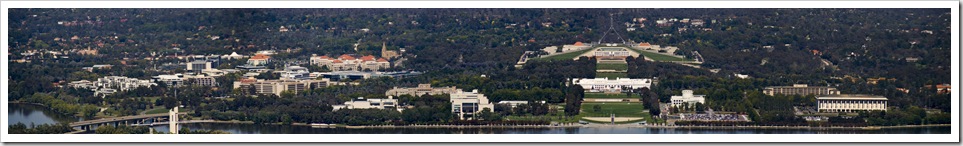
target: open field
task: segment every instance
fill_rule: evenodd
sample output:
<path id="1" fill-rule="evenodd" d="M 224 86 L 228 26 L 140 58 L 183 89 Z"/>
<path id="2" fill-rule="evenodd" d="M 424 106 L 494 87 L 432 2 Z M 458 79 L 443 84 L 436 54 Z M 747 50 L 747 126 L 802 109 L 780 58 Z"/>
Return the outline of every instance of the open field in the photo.
<path id="1" fill-rule="evenodd" d="M 144 114 L 154 114 L 165 113 L 169 112 L 169 110 L 165 108 L 161 107 L 159 107 L 157 108 L 144 111 Z"/>
<path id="2" fill-rule="evenodd" d="M 593 49 L 586 49 L 584 50 L 583 50 L 571 52 L 556 55 L 542 58 L 535 58 L 531 60 L 571 60 L 582 54 L 583 54 L 592 50 Z"/>
<path id="3" fill-rule="evenodd" d="M 600 64 L 596 64 L 596 69 L 599 70 L 614 70 L 623 71 L 627 70 L 628 67 L 627 64 L 621 64 L 603 63 L 598 63 Z"/>
<path id="4" fill-rule="evenodd" d="M 634 49 L 630 49 L 641 54 L 647 58 L 658 61 L 695 61 L 691 59 L 678 58 L 678 57 L 661 54 L 645 51 L 636 50 Z"/>

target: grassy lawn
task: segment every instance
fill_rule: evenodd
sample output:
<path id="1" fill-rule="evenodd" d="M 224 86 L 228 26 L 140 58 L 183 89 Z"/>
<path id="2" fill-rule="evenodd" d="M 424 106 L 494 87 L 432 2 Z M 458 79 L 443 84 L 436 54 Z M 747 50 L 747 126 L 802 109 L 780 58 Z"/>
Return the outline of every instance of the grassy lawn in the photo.
<path id="1" fill-rule="evenodd" d="M 649 117 L 647 113 L 643 113 L 644 108 L 642 103 L 582 103 L 581 107 L 581 111 L 579 116 L 586 117 L 609 117 L 609 114 L 615 114 L 616 117 Z M 601 106 L 601 110 L 596 111 L 592 108 L 596 105 Z"/>
<path id="2" fill-rule="evenodd" d="M 157 108 L 148 110 L 143 113 L 145 114 L 152 114 L 167 113 L 169 110 L 161 106 L 160 106 Z"/>
<path id="3" fill-rule="evenodd" d="M 596 77 L 601 78 L 607 78 L 611 79 L 620 78 L 627 78 L 627 73 L 613 73 L 608 72 L 604 73 L 596 73 Z"/>
<path id="4" fill-rule="evenodd" d="M 604 63 L 600 63 L 596 65 L 596 69 L 599 70 L 618 70 L 623 71 L 627 70 L 627 64 L 618 64 Z"/>
<path id="5" fill-rule="evenodd" d="M 536 121 L 540 120 L 547 121 L 553 121 L 561 123 L 577 123 L 580 118 L 579 116 L 572 116 L 568 117 L 560 115 L 544 115 L 540 116 L 508 116 L 502 117 L 507 120 L 528 121 Z"/>
<path id="6" fill-rule="evenodd" d="M 672 56 L 655 53 L 650 52 L 631 49 L 632 50 L 643 55 L 648 58 L 658 61 L 695 61 L 690 59 L 685 59 Z"/>
<path id="7" fill-rule="evenodd" d="M 582 54 L 583 54 L 592 50 L 593 49 L 588 49 L 579 51 L 564 53 L 565 54 L 560 54 L 549 57 L 541 58 L 536 58 L 531 60 L 571 60 Z"/>
<path id="8" fill-rule="evenodd" d="M 635 123 L 643 121 L 649 121 L 650 117 L 646 117 L 643 119 L 633 120 L 627 121 L 615 122 L 615 124 L 624 124 Z M 609 121 L 598 121 L 586 119 L 581 119 L 587 121 L 594 123 L 602 123 L 606 124 L 611 122 Z"/>
<path id="9" fill-rule="evenodd" d="M 585 98 L 639 98 L 640 96 L 636 94 L 632 94 L 631 96 L 627 96 L 624 94 L 615 94 L 597 93 L 585 93 Z"/>

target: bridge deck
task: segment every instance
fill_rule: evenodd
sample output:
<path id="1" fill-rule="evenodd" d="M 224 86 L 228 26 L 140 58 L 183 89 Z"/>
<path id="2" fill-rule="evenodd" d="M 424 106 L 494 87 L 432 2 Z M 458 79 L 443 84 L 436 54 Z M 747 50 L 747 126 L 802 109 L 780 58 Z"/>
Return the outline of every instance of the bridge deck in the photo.
<path id="1" fill-rule="evenodd" d="M 70 126 L 73 127 L 79 126 L 96 124 L 112 122 L 130 120 L 149 118 L 160 117 L 165 117 L 169 116 L 168 113 L 159 113 L 161 114 L 156 114 L 136 115 L 132 116 L 116 117 L 97 119 L 93 120 L 89 120 L 74 122 L 70 123 Z M 187 114 L 185 113 L 177 113 L 180 115 Z"/>

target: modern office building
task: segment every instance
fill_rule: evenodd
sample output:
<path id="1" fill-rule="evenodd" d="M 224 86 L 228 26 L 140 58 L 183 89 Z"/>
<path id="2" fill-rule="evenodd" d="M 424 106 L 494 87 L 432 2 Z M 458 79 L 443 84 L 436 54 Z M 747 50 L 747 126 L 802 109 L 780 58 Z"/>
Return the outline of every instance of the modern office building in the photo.
<path id="1" fill-rule="evenodd" d="M 764 94 L 772 96 L 777 94 L 790 95 L 833 95 L 840 94 L 840 91 L 835 88 L 831 87 L 823 86 L 809 86 L 805 84 L 795 84 L 792 86 L 774 86 L 766 87 L 763 91 Z"/>
<path id="2" fill-rule="evenodd" d="M 258 94 L 274 94 L 280 96 L 284 91 L 301 92 L 311 89 L 321 88 L 327 86 L 327 82 L 320 80 L 261 80 L 250 78 L 246 79 L 242 79 L 238 81 L 234 82 L 234 89 L 243 89 L 245 90 L 253 88 L 254 92 Z"/>
<path id="3" fill-rule="evenodd" d="M 165 83 L 163 84 L 169 87 L 173 87 L 182 86 L 184 83 L 183 74 L 176 74 L 174 75 L 162 75 L 154 76 L 153 79 L 156 82 Z"/>
<path id="4" fill-rule="evenodd" d="M 187 63 L 186 67 L 188 71 L 197 72 L 201 72 L 202 70 L 211 69 L 212 67 L 212 62 L 210 62 L 202 60 L 197 60 Z"/>
<path id="5" fill-rule="evenodd" d="M 390 96 L 386 99 L 364 99 L 363 97 L 359 97 L 351 101 L 344 102 L 344 104 L 340 105 L 332 105 L 333 110 L 348 109 L 390 109 L 398 107 L 398 100 L 393 98 Z M 402 109 L 397 109 L 400 111 Z"/>
<path id="6" fill-rule="evenodd" d="M 622 88 L 629 89 L 650 88 L 652 83 L 652 79 L 641 79 L 621 78 L 617 78 L 613 80 L 606 78 L 596 78 L 592 79 L 588 78 L 575 78 L 571 80 L 573 84 L 581 85 L 587 92 L 620 92 L 624 89 Z"/>
<path id="7" fill-rule="evenodd" d="M 460 90 L 455 87 L 450 86 L 446 87 L 432 88 L 430 84 L 420 84 L 414 88 L 401 88 L 395 87 L 386 91 L 385 96 L 397 96 L 406 95 L 419 96 L 427 94 L 432 95 L 451 94 Z"/>
<path id="8" fill-rule="evenodd" d="M 208 86 L 212 87 L 217 85 L 216 79 L 212 76 L 198 75 L 193 75 L 176 74 L 172 75 L 159 75 L 153 77 L 154 82 L 159 82 L 164 84 L 170 87 L 175 87 L 189 85 Z"/>
<path id="9" fill-rule="evenodd" d="M 817 101 L 817 105 L 818 111 L 823 112 L 845 112 L 868 111 L 886 111 L 888 99 L 886 97 L 874 95 L 854 94 L 840 94 L 838 95 L 825 95 L 816 97 Z"/>
<path id="10" fill-rule="evenodd" d="M 671 96 L 670 102 L 673 107 L 680 107 L 687 104 L 688 106 L 692 107 L 696 105 L 696 103 L 700 103 L 704 104 L 705 102 L 705 95 L 694 95 L 694 92 L 691 90 L 683 90 L 681 96 Z"/>
<path id="11" fill-rule="evenodd" d="M 310 73 L 307 68 L 299 66 L 290 66 L 285 68 L 285 69 L 281 75 L 281 79 L 298 80 L 310 79 Z"/>
<path id="12" fill-rule="evenodd" d="M 459 116 L 459 118 L 463 120 L 467 120 L 474 119 L 474 114 L 480 112 L 484 109 L 487 108 L 492 111 L 494 111 L 494 105 L 490 103 L 487 97 L 483 94 L 478 93 L 477 88 L 471 92 L 458 91 L 450 95 L 450 99 L 452 106 L 452 112 Z"/>

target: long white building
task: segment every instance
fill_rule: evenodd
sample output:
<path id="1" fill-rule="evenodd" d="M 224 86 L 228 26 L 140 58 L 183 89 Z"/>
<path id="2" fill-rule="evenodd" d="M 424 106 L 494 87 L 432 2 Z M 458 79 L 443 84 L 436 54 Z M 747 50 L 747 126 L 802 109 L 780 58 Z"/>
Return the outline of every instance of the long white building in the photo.
<path id="1" fill-rule="evenodd" d="M 809 86 L 806 84 L 795 84 L 792 86 L 774 86 L 766 87 L 763 91 L 763 93 L 768 95 L 773 96 L 777 94 L 790 95 L 808 95 L 810 94 L 815 95 L 831 95 L 840 94 L 840 91 L 835 88 L 831 87 L 823 86 Z"/>
<path id="2" fill-rule="evenodd" d="M 571 80 L 573 84 L 581 85 L 583 89 L 589 92 L 621 92 L 623 88 L 635 89 L 642 88 L 650 88 L 652 83 L 652 79 L 641 79 L 621 78 L 617 78 L 613 80 L 606 78 L 575 78 Z"/>
<path id="3" fill-rule="evenodd" d="M 868 111 L 875 111 L 880 110 L 885 111 L 887 106 L 888 99 L 886 97 L 874 95 L 854 94 L 842 94 L 838 95 L 828 95 L 820 96 L 816 97 L 818 110 L 821 112 L 845 112 Z"/>
<path id="4" fill-rule="evenodd" d="M 393 98 L 390 96 L 386 99 L 365 99 L 362 97 L 357 98 L 357 100 L 348 101 L 341 105 L 332 105 L 333 110 L 348 109 L 384 109 L 397 108 L 398 104 L 398 100 Z M 399 107 L 398 111 L 402 111 Z"/>
<path id="5" fill-rule="evenodd" d="M 395 87 L 385 92 L 385 96 L 395 96 L 406 95 L 419 96 L 427 94 L 431 95 L 450 94 L 454 93 L 461 90 L 451 86 L 445 87 L 439 87 L 435 88 L 431 87 L 431 84 L 420 84 L 414 88 L 401 88 Z"/>

